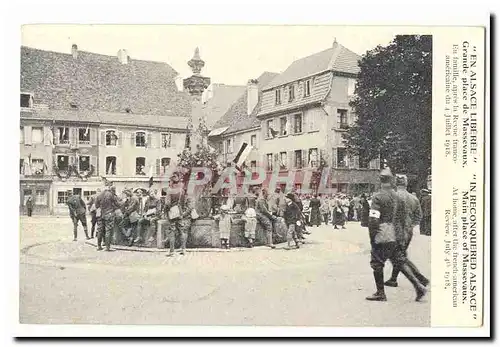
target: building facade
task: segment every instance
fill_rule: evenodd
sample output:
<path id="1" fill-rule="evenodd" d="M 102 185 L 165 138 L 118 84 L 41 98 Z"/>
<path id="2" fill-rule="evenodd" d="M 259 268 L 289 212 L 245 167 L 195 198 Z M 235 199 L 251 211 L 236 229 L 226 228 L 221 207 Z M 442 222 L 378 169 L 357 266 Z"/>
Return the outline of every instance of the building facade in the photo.
<path id="1" fill-rule="evenodd" d="M 35 214 L 67 214 L 66 202 L 70 191 L 87 199 L 103 186 L 103 177 L 116 183 L 118 194 L 124 188 L 148 187 L 151 174 L 158 189 L 164 170 L 183 148 L 187 131 L 187 119 L 191 107 L 189 95 L 177 89 L 176 81 L 178 74 L 167 63 L 133 60 L 125 50 L 119 50 L 117 56 L 107 56 L 81 51 L 73 44 L 70 54 L 46 51 L 21 46 L 21 106 L 20 129 L 20 211 L 25 212 L 25 201 L 29 195 L 33 196 Z"/>

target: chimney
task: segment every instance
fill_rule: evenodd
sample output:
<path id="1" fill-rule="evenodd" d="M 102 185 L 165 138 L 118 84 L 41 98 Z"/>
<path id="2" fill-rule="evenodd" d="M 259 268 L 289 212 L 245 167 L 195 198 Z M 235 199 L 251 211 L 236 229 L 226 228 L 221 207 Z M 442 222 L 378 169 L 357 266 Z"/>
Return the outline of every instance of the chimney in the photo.
<path id="1" fill-rule="evenodd" d="M 129 61 L 128 54 L 127 50 L 123 49 L 120 49 L 117 54 L 118 59 L 121 64 L 127 64 Z"/>
<path id="2" fill-rule="evenodd" d="M 75 44 L 72 45 L 72 51 L 71 49 L 72 53 L 73 59 L 77 59 L 78 55 L 78 46 Z"/>
<path id="3" fill-rule="evenodd" d="M 258 102 L 259 93 L 258 86 L 258 81 L 255 79 L 253 79 L 248 81 L 247 86 L 247 114 L 249 115 L 252 113 Z"/>

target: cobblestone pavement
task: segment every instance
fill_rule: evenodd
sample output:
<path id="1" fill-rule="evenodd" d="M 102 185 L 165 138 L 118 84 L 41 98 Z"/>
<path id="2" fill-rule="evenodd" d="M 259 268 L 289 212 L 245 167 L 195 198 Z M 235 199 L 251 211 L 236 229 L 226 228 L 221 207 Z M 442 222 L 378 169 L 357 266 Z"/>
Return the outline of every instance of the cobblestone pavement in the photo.
<path id="1" fill-rule="evenodd" d="M 299 250 L 285 251 L 280 244 L 276 250 L 260 247 L 245 251 L 193 252 L 168 258 L 164 252 L 133 252 L 129 251 L 97 252 L 95 247 L 85 243 L 82 229 L 77 242 L 72 242 L 72 226 L 69 218 L 21 217 L 20 286 L 20 323 L 172 324 L 245 325 L 371 326 L 428 326 L 430 322 L 430 294 L 420 303 L 414 302 L 414 293 L 410 283 L 401 275 L 399 288 L 387 288 L 388 303 L 366 302 L 363 298 L 375 291 L 369 263 L 369 248 L 367 230 L 355 222 L 349 223 L 346 230 L 334 230 L 330 225 L 312 229 L 306 244 Z M 416 234 L 409 255 L 425 274 L 430 274 L 430 238 Z M 386 266 L 386 277 L 390 273 L 391 265 Z"/>

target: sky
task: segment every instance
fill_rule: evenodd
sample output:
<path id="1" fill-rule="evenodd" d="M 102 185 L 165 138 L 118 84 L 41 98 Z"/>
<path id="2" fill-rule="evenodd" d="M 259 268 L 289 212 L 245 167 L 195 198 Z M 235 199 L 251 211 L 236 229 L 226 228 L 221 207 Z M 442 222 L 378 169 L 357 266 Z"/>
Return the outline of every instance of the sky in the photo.
<path id="1" fill-rule="evenodd" d="M 245 85 L 249 79 L 256 78 L 264 71 L 281 73 L 295 60 L 329 48 L 335 40 L 349 49 L 361 55 L 379 45 L 387 45 L 392 39 L 398 27 L 315 26 L 205 25 L 61 25 L 42 24 L 22 26 L 21 44 L 30 47 L 59 52 L 70 53 L 72 44 L 77 44 L 79 50 L 108 55 L 116 55 L 119 49 L 126 49 L 131 58 L 165 62 L 172 66 L 184 79 L 192 74 L 186 62 L 193 56 L 194 48 L 199 46 L 201 58 L 205 61 L 205 68 L 201 71 L 203 75 L 211 78 L 212 83 L 222 83 L 230 85 Z"/>

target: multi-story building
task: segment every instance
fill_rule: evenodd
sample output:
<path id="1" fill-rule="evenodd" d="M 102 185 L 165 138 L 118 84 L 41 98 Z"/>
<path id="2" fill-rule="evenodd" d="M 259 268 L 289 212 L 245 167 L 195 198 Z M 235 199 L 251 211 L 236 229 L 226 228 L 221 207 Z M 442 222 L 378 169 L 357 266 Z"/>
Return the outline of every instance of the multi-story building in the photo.
<path id="1" fill-rule="evenodd" d="M 345 147 L 342 135 L 355 120 L 355 116 L 349 105 L 350 98 L 354 93 L 356 76 L 359 71 L 358 62 L 359 56 L 335 41 L 331 48 L 293 62 L 286 70 L 263 88 L 262 102 L 257 117 L 261 122 L 261 144 L 259 150 L 263 157 L 267 170 L 274 170 L 278 167 L 282 170 L 294 170 L 299 177 L 303 175 L 304 168 L 318 168 L 322 163 L 331 168 L 328 184 L 334 191 L 349 192 L 369 191 L 375 189 L 377 178 L 378 160 L 369 161 L 360 156 L 349 156 Z"/>
<path id="2" fill-rule="evenodd" d="M 81 51 L 73 44 L 70 54 L 46 51 L 25 47 L 21 47 L 21 144 L 20 172 L 21 208 L 28 194 L 34 196 L 35 213 L 67 213 L 68 190 L 87 198 L 99 187 L 103 185 L 101 176 L 108 177 L 108 168 L 112 170 L 110 180 L 116 181 L 119 193 L 124 186 L 147 186 L 151 173 L 159 188 L 161 169 L 180 152 L 187 129 L 187 117 L 191 111 L 189 94 L 177 90 L 178 73 L 166 63 L 135 60 L 130 58 L 125 50 L 119 50 L 117 56 L 108 56 Z M 163 147 L 168 138 L 173 145 Z M 109 162 L 114 155 L 114 165 Z M 115 140 L 116 146 L 110 145 Z M 135 170 L 140 165 L 141 171 Z"/>
<path id="3" fill-rule="evenodd" d="M 253 147 L 245 162 L 246 166 L 250 167 L 254 166 L 261 165 L 260 144 L 262 140 L 261 136 L 260 123 L 256 116 L 260 108 L 260 103 L 262 95 L 262 88 L 279 74 L 269 72 L 265 72 L 255 80 L 249 81 L 246 89 L 237 100 L 214 126 L 212 131 L 209 135 L 210 142 L 218 149 L 219 155 L 219 160 L 224 163 L 229 163 L 232 161 L 244 142 Z"/>
<path id="4" fill-rule="evenodd" d="M 369 161 L 358 155 L 348 155 L 343 139 L 343 135 L 355 120 L 355 115 L 349 105 L 349 101 L 354 93 L 356 76 L 359 71 L 358 62 L 359 56 L 336 42 L 331 48 L 293 62 L 282 74 L 265 73 L 255 81 L 250 81 L 247 90 L 214 127 L 210 135 L 211 143 L 220 149 L 222 162 L 232 161 L 242 142 L 251 144 L 253 149 L 246 161 L 247 166 L 262 165 L 268 173 L 268 178 L 264 184 L 269 183 L 269 177 L 273 172 L 286 177 L 293 171 L 295 188 L 301 188 L 305 177 L 305 170 L 329 167 L 330 171 L 327 184 L 333 191 L 348 192 L 372 191 L 376 188 L 379 159 Z"/>

